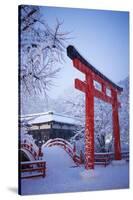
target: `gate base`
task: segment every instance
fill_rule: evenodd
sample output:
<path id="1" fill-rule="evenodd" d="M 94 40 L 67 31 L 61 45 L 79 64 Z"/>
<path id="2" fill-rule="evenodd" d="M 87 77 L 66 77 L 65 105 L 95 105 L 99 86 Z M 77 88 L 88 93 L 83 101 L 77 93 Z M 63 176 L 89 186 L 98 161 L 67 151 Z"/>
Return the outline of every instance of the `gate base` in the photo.
<path id="1" fill-rule="evenodd" d="M 126 164 L 126 160 L 114 160 L 110 163 L 114 166 L 118 166 Z"/>
<path id="2" fill-rule="evenodd" d="M 99 176 L 101 175 L 97 174 L 99 173 L 95 171 L 97 170 L 91 169 L 87 170 L 85 170 L 80 173 L 81 178 L 85 180 L 94 179 L 98 177 Z"/>

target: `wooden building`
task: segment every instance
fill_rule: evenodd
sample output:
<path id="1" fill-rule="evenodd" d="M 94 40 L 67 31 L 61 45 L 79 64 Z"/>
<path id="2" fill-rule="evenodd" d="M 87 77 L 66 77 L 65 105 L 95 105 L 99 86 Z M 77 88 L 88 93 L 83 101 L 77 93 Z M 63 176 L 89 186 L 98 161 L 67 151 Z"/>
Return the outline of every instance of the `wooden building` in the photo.
<path id="1" fill-rule="evenodd" d="M 66 116 L 51 112 L 47 112 L 45 113 L 41 113 L 37 114 L 27 115 L 21 117 L 21 121 L 24 121 L 29 125 L 27 126 L 28 134 L 32 135 L 35 140 L 35 142 L 38 146 L 41 145 L 47 141 L 47 140 L 55 138 L 62 138 L 68 140 L 75 134 L 75 129 L 77 125 L 76 126 L 76 121 L 74 118 Z"/>

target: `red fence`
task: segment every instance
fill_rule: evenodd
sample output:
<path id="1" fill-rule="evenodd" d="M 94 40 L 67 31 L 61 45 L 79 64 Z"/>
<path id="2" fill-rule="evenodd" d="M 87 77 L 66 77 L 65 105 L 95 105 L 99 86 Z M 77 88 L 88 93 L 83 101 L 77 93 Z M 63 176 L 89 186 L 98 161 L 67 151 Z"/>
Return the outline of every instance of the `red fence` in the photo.
<path id="1" fill-rule="evenodd" d="M 101 165 L 108 166 L 106 165 L 110 164 L 111 161 L 114 160 L 115 157 L 113 152 L 109 152 L 105 153 L 95 153 L 95 164 L 97 165 Z M 126 159 L 124 160 L 129 161 L 129 152 L 128 151 L 124 151 L 120 153 L 122 154 L 121 155 L 122 159 Z"/>
<path id="2" fill-rule="evenodd" d="M 40 148 L 33 148 L 35 147 L 31 144 L 29 144 L 25 142 L 26 143 L 21 143 L 21 150 L 25 149 L 26 150 L 33 156 L 34 160 L 38 160 L 40 156 L 41 158 L 43 155 L 43 153 L 42 153 Z"/>
<path id="3" fill-rule="evenodd" d="M 94 157 L 95 161 L 95 164 L 98 165 L 102 165 L 106 166 L 110 163 L 112 159 L 111 158 L 111 154 L 107 153 L 95 153 Z"/>
<path id="4" fill-rule="evenodd" d="M 25 162 L 21 162 L 20 165 L 21 178 L 24 179 L 36 177 L 41 177 L 39 176 L 45 177 L 46 173 L 46 162 L 44 161 L 29 161 Z"/>
<path id="5" fill-rule="evenodd" d="M 33 144 L 29 144 L 23 143 L 21 145 L 21 149 L 24 149 L 28 151 L 34 158 L 36 160 L 38 156 L 38 152 L 36 151 L 35 150 L 32 145 Z"/>
<path id="6" fill-rule="evenodd" d="M 77 165 L 85 163 L 84 162 L 84 160 L 82 152 L 81 152 L 79 156 L 76 152 L 76 146 L 72 146 L 69 142 L 61 138 L 54 138 L 56 139 L 51 139 L 46 142 L 43 146 L 43 147 L 60 146 L 69 154 Z M 94 156 L 94 160 L 96 165 L 102 165 L 107 166 L 111 161 L 115 159 L 114 153 L 112 152 L 107 152 L 105 153 L 95 153 Z M 123 151 L 121 154 L 122 159 L 126 159 L 124 160 L 129 161 L 129 152 L 127 151 Z"/>

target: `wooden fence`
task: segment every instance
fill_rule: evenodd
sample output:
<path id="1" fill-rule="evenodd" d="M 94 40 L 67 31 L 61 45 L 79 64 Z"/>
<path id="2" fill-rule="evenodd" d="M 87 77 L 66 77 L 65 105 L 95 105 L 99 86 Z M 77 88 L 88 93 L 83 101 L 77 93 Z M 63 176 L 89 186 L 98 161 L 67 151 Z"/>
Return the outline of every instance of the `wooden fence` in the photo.
<path id="1" fill-rule="evenodd" d="M 46 162 L 44 161 L 37 160 L 35 161 L 31 161 L 21 162 L 20 164 L 20 168 L 21 178 L 24 179 L 36 177 L 41 177 L 39 176 L 45 177 L 46 173 Z"/>
<path id="2" fill-rule="evenodd" d="M 104 153 L 95 153 L 95 164 L 97 165 L 101 165 L 108 166 L 106 165 L 110 164 L 111 161 L 114 160 L 114 153 L 112 152 L 108 152 Z M 129 152 L 127 151 L 123 151 L 121 154 L 122 159 L 126 159 L 124 160 L 129 161 Z"/>

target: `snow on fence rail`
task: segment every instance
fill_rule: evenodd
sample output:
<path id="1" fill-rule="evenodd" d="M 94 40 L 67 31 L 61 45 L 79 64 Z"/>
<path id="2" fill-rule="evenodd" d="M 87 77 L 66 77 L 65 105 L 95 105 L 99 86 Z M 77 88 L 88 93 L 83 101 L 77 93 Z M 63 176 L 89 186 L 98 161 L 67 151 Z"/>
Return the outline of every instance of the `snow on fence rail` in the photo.
<path id="1" fill-rule="evenodd" d="M 21 135 L 20 147 L 20 151 L 24 151 L 27 155 L 29 158 L 31 161 L 30 157 L 31 159 L 31 155 L 33 158 L 32 160 L 37 160 L 39 157 L 40 155 L 42 158 L 42 153 L 41 153 L 39 148 L 38 147 L 35 143 L 35 141 L 32 136 L 27 134 L 27 133 L 24 134 L 23 132 Z M 30 155 L 29 157 L 28 155 L 30 154 Z"/>
<path id="2" fill-rule="evenodd" d="M 63 148 L 72 158 L 77 165 L 82 164 L 82 160 L 83 160 L 81 156 L 82 155 L 78 155 L 76 154 L 76 150 L 75 146 L 73 146 L 67 141 L 61 138 L 54 138 L 56 139 L 51 139 L 46 142 L 42 147 L 42 148 L 47 147 L 55 146 L 59 146 L 63 147 Z"/>
<path id="3" fill-rule="evenodd" d="M 32 136 L 33 135 L 23 134 L 21 136 L 21 144 L 25 144 L 25 143 L 29 145 L 32 145 L 33 148 L 37 153 L 39 149 L 38 147 L 35 143 L 35 141 Z"/>
<path id="4" fill-rule="evenodd" d="M 23 149 L 27 151 L 32 155 L 35 160 L 39 159 L 38 158 L 39 150 L 39 148 L 37 152 L 36 148 L 35 150 L 32 144 L 22 143 L 21 144 L 21 149 L 19 150 L 23 150 Z"/>
<path id="5" fill-rule="evenodd" d="M 29 158 L 28 154 L 30 153 L 32 156 L 34 160 L 38 160 L 40 156 L 41 158 L 43 155 L 41 151 L 39 150 L 41 150 L 35 143 L 35 141 L 31 135 L 26 134 L 22 134 L 21 137 L 21 139 L 20 150 L 24 151 L 26 153 L 24 150 L 25 150 L 27 151 L 27 155 Z"/>
<path id="6" fill-rule="evenodd" d="M 51 139 L 46 142 L 42 147 L 42 148 L 47 147 L 55 146 L 59 146 L 63 147 L 66 152 L 71 156 L 75 163 L 79 164 L 83 164 L 84 162 L 83 156 L 81 151 L 80 155 L 77 155 L 76 151 L 76 147 L 71 145 L 69 142 L 61 138 L 54 138 L 56 139 Z M 95 153 L 95 164 L 98 165 L 102 165 L 107 166 L 113 159 L 114 161 L 114 153 L 112 152 L 107 152 L 103 153 Z M 128 151 L 124 151 L 121 153 L 122 159 L 127 159 L 125 160 L 129 161 L 129 153 Z"/>
<path id="7" fill-rule="evenodd" d="M 122 155 L 122 159 L 126 159 L 126 161 L 129 161 L 129 151 L 123 151 L 121 155 Z"/>
<path id="8" fill-rule="evenodd" d="M 112 159 L 111 158 L 112 154 L 108 153 L 95 153 L 94 157 L 95 161 L 95 164 L 98 165 L 104 165 L 106 167 L 109 163 L 110 165 L 110 163 Z"/>
<path id="9" fill-rule="evenodd" d="M 95 153 L 95 157 L 102 156 L 109 156 L 111 160 L 112 159 L 113 161 L 114 157 L 114 153 L 112 152 L 101 152 L 99 153 Z M 121 152 L 121 155 L 122 159 L 129 159 L 129 151 L 125 151 Z"/>
<path id="10" fill-rule="evenodd" d="M 48 147 L 49 144 L 53 142 L 60 141 L 58 142 L 62 142 L 67 145 L 71 148 L 73 148 L 73 146 L 66 140 L 62 138 L 55 138 L 53 139 L 49 139 L 44 145 L 43 143 L 43 147 Z"/>
<path id="11" fill-rule="evenodd" d="M 37 177 L 41 177 L 39 176 L 45 177 L 46 175 L 46 163 L 47 162 L 43 161 L 37 160 L 39 161 L 31 161 L 21 162 L 20 164 L 20 168 L 21 178 L 24 179 L 32 178 Z"/>
<path id="12" fill-rule="evenodd" d="M 110 164 L 111 161 L 114 160 L 114 153 L 112 152 L 107 152 L 103 153 L 95 153 L 95 164 L 97 165 L 101 165 L 108 166 L 106 165 Z M 129 161 L 129 152 L 127 151 L 123 151 L 121 154 L 122 159 L 126 159 L 124 160 Z"/>

